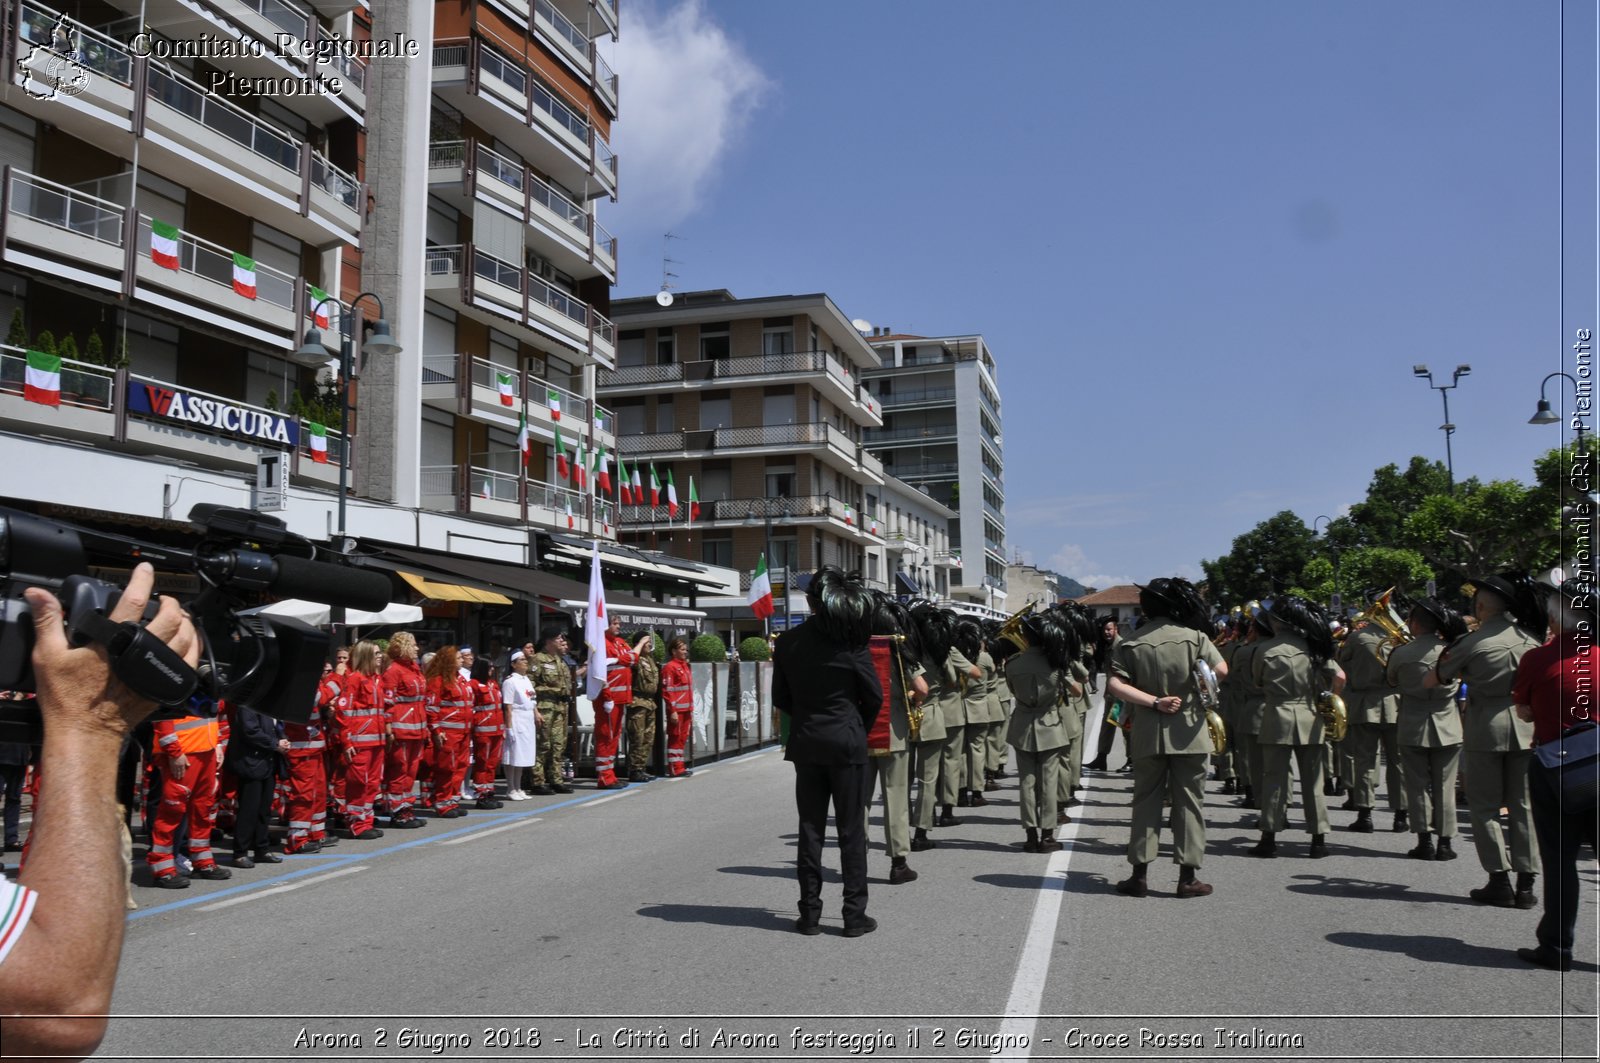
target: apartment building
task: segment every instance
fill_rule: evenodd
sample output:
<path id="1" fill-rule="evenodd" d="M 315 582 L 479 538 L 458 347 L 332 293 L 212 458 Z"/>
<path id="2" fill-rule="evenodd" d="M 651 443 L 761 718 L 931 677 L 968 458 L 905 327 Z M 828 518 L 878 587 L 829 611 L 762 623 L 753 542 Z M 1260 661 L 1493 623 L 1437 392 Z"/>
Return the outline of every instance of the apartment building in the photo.
<path id="1" fill-rule="evenodd" d="M 882 411 L 883 425 L 864 432 L 864 443 L 881 459 L 885 473 L 923 490 L 954 513 L 949 524 L 949 545 L 959 562 L 950 575 L 949 596 L 957 603 L 988 615 L 1004 615 L 1007 601 L 1004 474 L 1000 393 L 994 356 L 981 335 L 930 337 L 896 334 L 882 327 L 866 337 L 877 363 L 860 376 Z"/>
<path id="2" fill-rule="evenodd" d="M 624 505 L 617 524 L 623 541 L 699 562 L 732 567 L 748 575 L 770 543 L 769 566 L 808 573 L 823 563 L 864 571 L 869 550 L 884 548 L 881 497 L 885 484 L 883 465 L 863 446 L 864 433 L 883 424 L 876 403 L 860 382 L 861 374 L 878 363 L 872 349 L 828 296 L 821 294 L 744 298 L 720 290 L 678 293 L 668 307 L 651 298 L 619 299 L 611 306 L 618 331 L 617 367 L 600 373 L 597 396 L 614 415 L 622 457 L 647 478 L 652 467 L 664 483 L 669 469 L 679 498 L 686 508 L 691 477 L 700 502 L 699 520 L 671 519 L 665 506 Z M 886 589 L 886 573 L 874 582 Z"/>
<path id="3" fill-rule="evenodd" d="M 949 599 L 952 577 L 962 562 L 949 545 L 949 523 L 958 516 L 955 511 L 933 499 L 929 493 L 886 473 L 884 485 L 875 493 L 868 491 L 866 502 L 870 529 L 875 524 L 884 546 L 868 548 L 864 574 L 870 581 L 885 581 L 891 594 L 939 600 Z"/>
<path id="4" fill-rule="evenodd" d="M 619 32 L 614 0 L 51 0 L 5 0 L 0 56 L 10 74 L 0 92 L 0 322 L 0 432 L 7 434 L 0 497 L 44 504 L 80 518 L 183 518 L 197 501 L 251 507 L 264 497 L 255 484 L 262 455 L 287 454 L 281 513 L 293 530 L 316 539 L 347 535 L 528 564 L 542 532 L 611 532 L 615 514 L 552 476 L 556 416 L 570 446 L 616 448 L 611 414 L 594 404 L 594 370 L 615 364 L 615 331 L 606 314 L 618 248 L 596 217 L 596 204 L 617 194 L 617 161 L 608 144 L 619 87 L 598 46 Z M 59 406 L 27 399 L 28 350 L 59 358 Z M 348 454 L 336 373 L 341 333 L 355 348 Z M 384 317 L 400 353 L 363 356 L 368 325 Z M 526 417 L 532 459 L 524 473 L 517 438 Z M 354 491 L 339 505 L 341 462 Z M 315 328 L 327 357 L 304 346 Z"/>

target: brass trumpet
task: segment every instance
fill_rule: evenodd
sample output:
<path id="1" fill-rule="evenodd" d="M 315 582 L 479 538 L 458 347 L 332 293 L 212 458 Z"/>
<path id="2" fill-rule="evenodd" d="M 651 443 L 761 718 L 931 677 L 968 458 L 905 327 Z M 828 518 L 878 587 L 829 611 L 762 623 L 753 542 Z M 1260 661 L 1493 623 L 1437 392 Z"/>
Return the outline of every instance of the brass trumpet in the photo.
<path id="1" fill-rule="evenodd" d="M 1324 690 L 1318 696 L 1316 702 L 1316 710 L 1322 718 L 1329 737 L 1333 742 L 1341 741 L 1346 735 L 1348 723 L 1347 711 L 1343 699 L 1331 690 Z"/>
<path id="2" fill-rule="evenodd" d="M 1407 624 L 1391 604 L 1391 597 L 1395 588 L 1391 587 L 1380 595 L 1364 610 L 1359 614 L 1352 626 L 1352 631 L 1357 630 L 1364 624 L 1371 624 L 1384 633 L 1384 638 L 1374 646 L 1373 651 L 1380 663 L 1386 668 L 1390 656 L 1395 649 L 1408 643 L 1412 640 Z"/>

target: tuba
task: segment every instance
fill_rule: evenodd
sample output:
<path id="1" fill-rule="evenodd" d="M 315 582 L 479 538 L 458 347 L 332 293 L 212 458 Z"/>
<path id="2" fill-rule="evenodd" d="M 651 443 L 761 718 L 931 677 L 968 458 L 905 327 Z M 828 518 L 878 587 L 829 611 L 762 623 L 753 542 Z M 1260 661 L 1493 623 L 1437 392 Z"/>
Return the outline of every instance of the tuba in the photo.
<path id="1" fill-rule="evenodd" d="M 1412 640 L 1408 626 L 1391 604 L 1391 597 L 1395 588 L 1391 587 L 1376 598 L 1373 603 L 1360 613 L 1352 627 L 1352 632 L 1369 623 L 1384 633 L 1384 637 L 1372 650 L 1382 666 L 1387 667 L 1389 658 L 1394 650 Z"/>
<path id="2" fill-rule="evenodd" d="M 1330 690 L 1325 690 L 1318 695 L 1316 701 L 1316 710 L 1323 720 L 1329 740 L 1336 742 L 1340 741 L 1346 736 L 1348 720 L 1345 703 L 1341 697 Z"/>
<path id="3" fill-rule="evenodd" d="M 1197 657 L 1194 663 L 1192 671 L 1201 706 L 1205 714 L 1207 727 L 1213 747 L 1213 753 L 1219 755 L 1225 752 L 1227 747 L 1227 736 L 1225 724 L 1218 711 L 1220 704 L 1220 689 L 1215 673 L 1206 661 Z"/>
<path id="4" fill-rule="evenodd" d="M 1007 619 L 998 632 L 997 638 L 1009 642 L 1017 648 L 1018 652 L 1025 651 L 1031 647 L 1022 626 L 1024 617 L 1033 611 L 1033 603 L 1030 603 Z"/>

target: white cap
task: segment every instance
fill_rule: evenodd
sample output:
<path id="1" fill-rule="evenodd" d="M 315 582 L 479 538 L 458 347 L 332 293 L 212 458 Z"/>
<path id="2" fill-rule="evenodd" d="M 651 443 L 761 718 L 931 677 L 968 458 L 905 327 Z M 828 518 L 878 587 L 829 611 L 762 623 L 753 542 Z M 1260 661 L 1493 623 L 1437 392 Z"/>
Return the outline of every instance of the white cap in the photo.
<path id="1" fill-rule="evenodd" d="M 521 650 L 516 650 L 511 654 L 510 661 L 514 663 L 515 661 L 526 658 L 525 653 Z"/>

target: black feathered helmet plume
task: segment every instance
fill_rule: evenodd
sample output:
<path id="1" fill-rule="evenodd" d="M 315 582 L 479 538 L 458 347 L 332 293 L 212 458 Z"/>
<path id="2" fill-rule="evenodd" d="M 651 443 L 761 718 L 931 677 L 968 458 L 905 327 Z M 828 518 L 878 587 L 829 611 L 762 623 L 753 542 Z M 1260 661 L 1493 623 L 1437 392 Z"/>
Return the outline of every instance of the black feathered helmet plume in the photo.
<path id="1" fill-rule="evenodd" d="M 1487 590 L 1504 602 L 1507 614 L 1517 625 L 1542 643 L 1548 632 L 1548 619 L 1537 584 L 1526 574 L 1512 570 L 1473 580 L 1479 591 Z"/>
<path id="2" fill-rule="evenodd" d="M 1331 618 L 1317 605 L 1297 596 L 1284 596 L 1273 603 L 1270 612 L 1270 623 L 1281 634 L 1285 628 L 1303 639 L 1314 662 L 1319 668 L 1334 656 L 1335 648 L 1331 632 Z"/>
<path id="3" fill-rule="evenodd" d="M 1077 636 L 1070 624 L 1064 622 L 1060 614 L 1053 608 L 1027 615 L 1022 622 L 1022 629 L 1031 646 L 1039 648 L 1052 668 L 1063 671 L 1069 668 L 1079 649 Z"/>
<path id="4" fill-rule="evenodd" d="M 1153 579 L 1149 584 L 1140 586 L 1140 608 L 1147 617 L 1167 617 L 1177 623 L 1209 635 L 1211 631 L 1211 612 L 1190 581 L 1177 577 Z"/>
<path id="5" fill-rule="evenodd" d="M 1467 627 L 1464 619 L 1460 613 L 1435 597 L 1426 597 L 1415 602 L 1407 616 L 1420 614 L 1424 618 L 1421 622 L 1426 627 L 1430 626 L 1446 644 L 1452 643 L 1467 633 Z"/>
<path id="6" fill-rule="evenodd" d="M 954 647 L 970 662 L 975 664 L 982 651 L 984 641 L 982 629 L 978 621 L 968 617 L 961 617 L 955 622 Z"/>
<path id="7" fill-rule="evenodd" d="M 847 574 L 833 566 L 823 566 L 815 572 L 807 589 L 807 598 L 812 617 L 830 640 L 850 648 L 865 647 L 870 639 L 874 609 L 871 593 L 857 573 Z"/>
<path id="8" fill-rule="evenodd" d="M 1063 603 L 1059 607 L 1063 612 L 1075 635 L 1078 646 L 1076 657 L 1086 663 L 1092 659 L 1097 645 L 1100 629 L 1093 615 L 1084 607 L 1077 603 Z"/>
<path id="9" fill-rule="evenodd" d="M 938 669 L 942 669 L 954 642 L 955 619 L 953 614 L 931 603 L 923 603 L 913 607 L 911 611 L 926 662 Z"/>
<path id="10" fill-rule="evenodd" d="M 921 647 L 916 628 L 904 606 L 885 592 L 873 590 L 872 594 L 875 605 L 872 630 L 875 635 L 897 635 L 903 637 L 898 646 L 902 661 L 908 666 L 921 660 Z"/>

